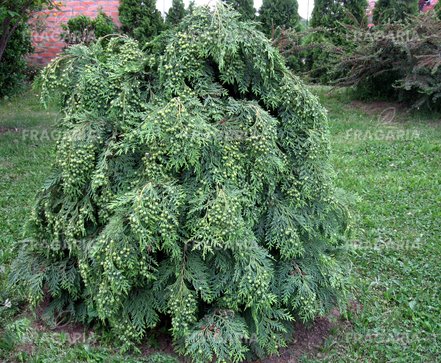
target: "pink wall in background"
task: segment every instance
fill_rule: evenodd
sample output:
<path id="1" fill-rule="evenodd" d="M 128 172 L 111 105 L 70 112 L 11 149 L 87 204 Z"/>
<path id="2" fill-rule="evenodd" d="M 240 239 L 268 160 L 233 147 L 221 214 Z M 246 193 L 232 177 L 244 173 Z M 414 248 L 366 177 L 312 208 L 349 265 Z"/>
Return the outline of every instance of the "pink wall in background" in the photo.
<path id="1" fill-rule="evenodd" d="M 41 12 L 33 19 L 32 24 L 33 31 L 32 35 L 35 52 L 29 57 L 31 64 L 42 65 L 46 65 L 61 52 L 66 44 L 60 39 L 61 29 L 61 24 L 65 23 L 71 18 L 83 14 L 90 17 L 95 18 L 101 8 L 109 16 L 119 25 L 118 14 L 119 0 L 99 0 L 95 1 L 87 0 L 62 0 L 62 4 L 59 10 L 50 10 Z"/>
<path id="2" fill-rule="evenodd" d="M 423 8 L 423 12 L 426 12 L 432 10 L 438 2 L 438 0 L 431 0 L 430 3 L 431 4 L 425 5 L 425 7 Z"/>

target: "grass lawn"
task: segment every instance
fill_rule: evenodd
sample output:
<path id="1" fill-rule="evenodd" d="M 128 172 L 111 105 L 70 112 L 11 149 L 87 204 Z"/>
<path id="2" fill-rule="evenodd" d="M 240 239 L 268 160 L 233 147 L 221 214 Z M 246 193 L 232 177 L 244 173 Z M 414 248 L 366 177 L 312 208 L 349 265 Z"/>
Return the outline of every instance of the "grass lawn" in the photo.
<path id="1" fill-rule="evenodd" d="M 318 94 L 329 111 L 334 161 L 338 185 L 355 196 L 353 208 L 355 235 L 351 254 L 354 308 L 349 313 L 348 320 L 338 323 L 322 348 L 315 354 L 304 359 L 310 362 L 437 362 L 441 357 L 441 120 L 437 123 L 429 116 L 401 115 L 390 122 L 379 121 L 378 112 L 366 112 L 351 104 L 343 91 L 329 96 L 325 88 L 313 88 L 313 92 Z M 34 95 L 30 93 L 18 98 L 0 103 L 0 361 L 45 362 L 136 362 L 142 359 L 135 356 L 122 358 L 104 343 L 97 347 L 87 343 L 87 336 L 80 336 L 79 344 L 74 344 L 65 333 L 50 332 L 38 326 L 29 312 L 20 310 L 24 299 L 19 293 L 7 289 L 5 279 L 13 253 L 13 242 L 22 238 L 22 229 L 32 205 L 34 196 L 48 173 L 54 150 L 54 136 L 52 132 L 57 116 L 54 111 L 43 111 Z M 153 362 L 174 362 L 175 358 L 155 355 L 142 360 Z"/>
<path id="2" fill-rule="evenodd" d="M 349 322 L 328 340 L 320 355 L 322 360 L 336 362 L 432 362 L 441 361 L 441 149 L 441 119 L 434 116 L 400 115 L 391 123 L 385 111 L 380 118 L 378 112 L 370 114 L 353 107 L 343 91 L 328 97 L 323 87 L 315 90 L 329 111 L 335 167 L 338 185 L 356 196 L 355 207 L 357 234 L 351 259 L 353 266 L 354 295 L 360 311 L 349 315 Z"/>

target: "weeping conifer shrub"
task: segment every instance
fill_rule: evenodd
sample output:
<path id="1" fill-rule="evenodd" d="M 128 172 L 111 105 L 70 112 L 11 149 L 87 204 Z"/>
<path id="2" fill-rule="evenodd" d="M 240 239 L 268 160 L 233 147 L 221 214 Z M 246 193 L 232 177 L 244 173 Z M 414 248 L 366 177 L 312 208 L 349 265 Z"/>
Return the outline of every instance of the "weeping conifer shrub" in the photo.
<path id="1" fill-rule="evenodd" d="M 31 302 L 38 303 L 45 297 L 50 299 L 48 314 L 68 314 L 81 322 L 100 322 L 114 331 L 126 348 L 139 341 L 153 328 L 166 326 L 172 336 L 177 350 L 196 362 L 225 361 L 241 362 L 250 354 L 271 355 L 287 343 L 293 319 L 309 321 L 335 305 L 345 291 L 345 269 L 340 260 L 347 215 L 333 184 L 333 171 L 330 165 L 327 118 L 318 101 L 286 67 L 282 57 L 253 23 L 241 22 L 237 13 L 219 4 L 214 10 L 199 7 L 176 28 L 162 34 L 141 51 L 136 41 L 121 36 L 104 43 L 72 47 L 47 67 L 42 78 L 42 97 L 45 102 L 54 95 L 62 97 L 63 135 L 58 144 L 54 170 L 38 196 L 31 223 L 32 237 L 23 247 L 14 267 L 12 281 L 26 284 Z"/>

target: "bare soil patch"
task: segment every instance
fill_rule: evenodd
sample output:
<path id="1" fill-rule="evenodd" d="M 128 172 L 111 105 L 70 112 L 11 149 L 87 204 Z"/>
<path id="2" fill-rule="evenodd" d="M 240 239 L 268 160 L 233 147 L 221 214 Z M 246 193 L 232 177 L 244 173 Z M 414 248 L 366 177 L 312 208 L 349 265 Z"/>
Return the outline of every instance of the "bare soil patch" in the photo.
<path id="1" fill-rule="evenodd" d="M 11 127 L 4 127 L 0 126 L 0 135 L 8 132 L 20 132 L 21 130 L 22 129 Z"/>
<path id="2" fill-rule="evenodd" d="M 367 113 L 372 115 L 380 113 L 385 109 L 394 108 L 398 111 L 402 113 L 408 112 L 409 109 L 403 104 L 398 102 L 386 101 L 361 101 L 355 100 L 350 103 L 352 107 L 360 109 Z"/>
<path id="3" fill-rule="evenodd" d="M 323 345 L 326 340 L 331 334 L 331 330 L 345 326 L 351 325 L 350 322 L 343 319 L 338 309 L 333 309 L 327 317 L 319 317 L 309 324 L 304 324 L 300 322 L 294 323 L 293 335 L 292 340 L 287 347 L 281 350 L 279 355 L 252 361 L 248 363 L 299 363 L 301 359 L 304 355 L 315 355 Z M 39 318 L 32 324 L 37 331 L 44 332 L 51 332 L 66 333 L 72 340 L 69 344 L 74 344 L 83 343 L 85 338 L 91 345 L 100 344 L 94 338 L 94 330 L 82 324 L 65 321 L 61 315 L 55 327 L 49 327 L 42 317 L 43 312 L 47 307 L 50 299 L 46 298 L 38 307 L 36 313 Z M 139 347 L 143 356 L 148 356 L 155 353 L 165 353 L 174 356 L 181 362 L 190 362 L 185 357 L 178 357 L 174 350 L 171 337 L 162 330 L 157 330 L 150 333 L 151 341 L 146 341 Z M 362 310 L 362 306 L 355 301 L 350 301 L 348 307 L 353 313 L 357 314 Z M 25 347 L 32 350 L 33 346 Z"/>
<path id="4" fill-rule="evenodd" d="M 378 119 L 378 121 L 386 123 L 390 123 L 396 121 L 398 117 L 408 114 L 411 110 L 403 104 L 398 102 L 378 101 L 372 101 L 368 102 L 360 101 L 353 101 L 350 103 L 350 107 L 362 110 L 365 113 Z"/>
<path id="5" fill-rule="evenodd" d="M 301 323 L 295 323 L 293 340 L 289 346 L 281 351 L 279 356 L 270 357 L 263 360 L 254 361 L 253 363 L 298 363 L 303 355 L 312 353 L 318 350 L 323 344 L 326 339 L 329 335 L 330 331 L 334 324 L 328 318 L 325 317 L 316 319 L 311 325 L 305 325 Z"/>

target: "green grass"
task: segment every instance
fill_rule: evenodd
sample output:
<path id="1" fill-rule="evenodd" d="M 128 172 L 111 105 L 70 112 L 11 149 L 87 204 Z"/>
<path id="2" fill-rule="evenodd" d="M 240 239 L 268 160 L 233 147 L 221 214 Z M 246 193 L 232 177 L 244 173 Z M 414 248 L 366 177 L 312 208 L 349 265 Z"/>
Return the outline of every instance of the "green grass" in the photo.
<path id="1" fill-rule="evenodd" d="M 54 126 L 56 118 L 56 112 L 42 110 L 36 97 L 29 93 L 9 101 L 1 101 L 0 106 L 0 215 L 0 304 L 6 297 L 5 277 L 12 257 L 14 241 L 22 239 L 23 226 L 28 217 L 28 213 L 32 205 L 35 194 L 42 184 L 49 170 L 51 161 L 53 157 L 54 142 L 50 138 L 50 133 Z"/>
<path id="2" fill-rule="evenodd" d="M 353 266 L 354 297 L 361 311 L 349 315 L 350 324 L 337 330 L 322 350 L 319 361 L 344 362 L 435 362 L 441 359 L 441 136 L 441 122 L 433 122 L 429 117 L 409 114 L 400 115 L 391 123 L 381 122 L 377 114 L 368 114 L 352 107 L 342 91 L 329 95 L 324 88 L 313 88 L 329 111 L 333 153 L 338 185 L 356 196 L 354 211 L 356 215 L 357 237 L 353 242 L 354 249 L 351 258 Z"/>
<path id="3" fill-rule="evenodd" d="M 349 311 L 347 322 L 339 324 L 320 352 L 307 361 L 322 362 L 435 362 L 441 355 L 441 262 L 441 122 L 436 123 L 426 115 L 403 115 L 391 123 L 380 122 L 376 114 L 368 114 L 353 107 L 343 91 L 329 96 L 324 88 L 313 88 L 329 111 L 334 161 L 338 185 L 355 196 L 353 211 L 356 236 L 351 254 L 354 303 L 359 309 Z M 104 343 L 68 344 L 68 335 L 38 328 L 28 310 L 20 311 L 24 298 L 17 292 L 6 288 L 6 276 L 10 262 L 14 255 L 13 243 L 22 238 L 22 229 L 33 203 L 33 198 L 48 173 L 54 154 L 54 140 L 50 136 L 57 118 L 55 111 L 43 111 L 34 95 L 29 94 L 0 104 L 0 128 L 15 128 L 0 135 L 0 361 L 47 362 L 175 362 L 174 358 L 161 355 L 142 359 L 138 356 L 119 356 L 114 348 Z M 2 306 L 6 299 L 11 299 L 12 308 Z"/>

